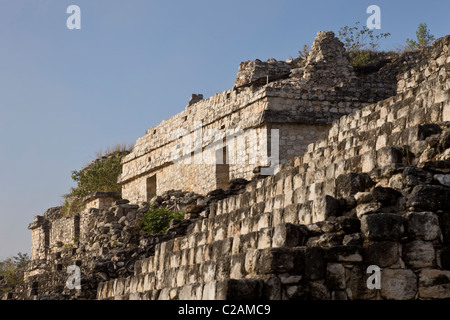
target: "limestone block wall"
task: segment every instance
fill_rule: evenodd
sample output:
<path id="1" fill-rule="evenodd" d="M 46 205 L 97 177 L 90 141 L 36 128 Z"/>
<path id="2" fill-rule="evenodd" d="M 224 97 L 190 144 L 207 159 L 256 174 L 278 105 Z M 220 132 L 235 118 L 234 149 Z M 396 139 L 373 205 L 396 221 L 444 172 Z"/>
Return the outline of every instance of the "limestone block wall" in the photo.
<path id="1" fill-rule="evenodd" d="M 377 299 L 400 300 L 423 299 L 445 299 L 450 297 L 448 282 L 450 271 L 448 244 L 448 224 L 450 216 L 420 210 L 424 203 L 418 204 L 414 191 L 403 196 L 398 192 L 387 204 L 384 197 L 393 192 L 387 188 L 376 188 L 372 191 L 355 193 L 356 201 L 352 208 L 383 203 L 379 206 L 380 212 L 365 214 L 360 217 L 343 215 L 335 220 L 306 225 L 283 222 L 276 224 L 269 213 L 254 205 L 250 207 L 245 203 L 230 207 L 227 212 L 196 223 L 192 234 L 167 241 L 156 246 L 154 255 L 136 262 L 134 275 L 101 283 L 97 291 L 97 299 L 124 299 L 151 300 L 184 299 L 188 300 L 233 299 L 311 299 L 344 300 Z M 370 265 L 379 266 L 381 274 L 380 287 L 376 290 L 367 286 L 367 281 L 371 273 L 366 271 Z M 406 200 L 418 211 L 390 213 L 387 207 L 401 203 L 397 198 Z M 441 196 L 449 201 L 449 187 L 438 186 Z M 295 216 L 295 209 L 285 213 L 286 218 Z M 436 210 L 429 205 L 426 210 Z"/>
<path id="2" fill-rule="evenodd" d="M 83 213 L 70 216 L 61 216 L 61 207 L 55 207 L 46 211 L 43 216 L 37 216 L 34 222 L 29 225 L 29 227 L 32 231 L 31 261 L 45 260 L 52 254 L 60 251 L 66 247 L 74 247 L 80 240 L 80 236 L 90 232 L 90 230 L 85 222 L 86 219 Z M 80 220 L 83 222 L 80 229 Z"/>
<path id="3" fill-rule="evenodd" d="M 441 68 L 449 63 L 448 55 L 441 53 L 448 50 L 448 45 L 445 40 L 443 41 L 440 40 L 435 42 L 431 48 L 427 49 L 424 55 L 430 58 L 422 61 L 419 66 L 412 69 L 402 75 L 399 79 L 397 87 L 397 92 L 400 93 L 415 87 L 426 79 L 431 79 L 438 83 L 445 79 L 446 68 Z M 441 70 L 437 74 L 436 70 Z"/>
<path id="4" fill-rule="evenodd" d="M 156 173 L 158 187 L 157 192 L 159 194 L 172 189 L 198 192 L 204 194 L 207 192 L 216 188 L 216 182 L 214 178 L 216 174 L 215 169 L 215 165 L 192 164 L 188 165 L 182 164 L 173 164 L 173 165 L 165 167 Z M 194 181 L 196 185 L 191 184 L 190 181 Z"/>
<path id="5" fill-rule="evenodd" d="M 95 223 L 98 219 L 98 210 L 94 209 L 88 209 L 80 213 L 79 218 L 79 234 L 78 238 L 81 243 L 86 243 L 90 236 L 95 225 Z"/>
<path id="6" fill-rule="evenodd" d="M 51 228 L 51 223 L 49 218 L 59 218 L 60 208 L 58 207 L 48 209 L 43 216 L 36 216 L 33 222 L 29 224 L 28 229 L 32 230 L 31 257 L 32 260 L 45 260 L 49 252 L 51 244 L 50 238 Z"/>
<path id="7" fill-rule="evenodd" d="M 258 60 L 245 62 L 240 65 L 235 88 L 215 95 L 209 99 L 201 100 L 188 106 L 185 110 L 147 131 L 145 136 L 138 139 L 132 152 L 122 160 L 122 173 L 119 180 L 123 187 L 123 196 L 132 201 L 140 201 L 147 198 L 144 180 L 157 173 L 157 190 L 161 192 L 171 189 L 186 189 L 201 193 L 208 189 L 220 187 L 211 183 L 211 176 L 206 174 L 195 165 L 186 170 L 182 167 L 171 168 L 174 158 L 188 156 L 196 150 L 205 150 L 213 141 L 224 139 L 229 130 L 259 130 L 258 135 L 268 137 L 271 132 L 263 132 L 269 123 L 275 129 L 278 122 L 283 129 L 287 122 L 292 124 L 291 131 L 295 131 L 294 124 L 299 125 L 295 149 L 284 141 L 281 162 L 301 154 L 309 143 L 317 139 L 320 132 L 325 130 L 324 126 L 341 117 L 365 106 L 393 95 L 396 91 L 396 82 L 382 72 L 359 78 L 349 65 L 342 44 L 332 32 L 319 32 L 313 45 L 313 49 L 305 64 L 304 72 L 293 72 L 289 63 L 272 60 L 264 63 Z M 252 161 L 251 153 L 255 150 L 270 147 L 266 138 L 266 145 L 262 145 L 263 139 L 251 140 L 243 146 L 242 151 L 248 159 L 244 165 L 230 166 L 230 178 L 250 178 L 255 167 L 267 165 L 267 161 Z M 308 130 L 302 141 L 300 136 L 304 131 L 304 125 L 317 126 L 317 128 Z M 187 175 L 194 177 L 199 184 L 182 182 Z M 172 173 L 181 169 L 184 175 L 173 178 Z M 270 77 L 263 83 L 259 83 L 266 73 Z M 205 170 L 210 173 L 215 167 Z M 215 168 L 223 172 L 224 167 Z M 204 176 L 207 180 L 199 180 Z"/>
<path id="8" fill-rule="evenodd" d="M 141 176 L 135 179 L 131 180 L 122 186 L 122 196 L 126 199 L 132 199 L 134 204 L 135 203 L 147 201 L 147 180 L 149 177 L 154 175 L 154 173 L 150 174 Z"/>
<path id="9" fill-rule="evenodd" d="M 41 227 L 36 227 L 32 229 L 32 233 L 31 252 L 31 258 L 32 260 L 36 260 L 45 259 L 47 255 L 47 252 L 49 244 L 49 230 L 45 227 L 39 226 Z"/>
<path id="10" fill-rule="evenodd" d="M 135 262 L 133 275 L 110 279 L 100 276 L 104 280 L 97 288 L 97 299 L 237 299 L 242 297 L 277 299 L 431 299 L 450 298 L 450 212 L 450 141 L 450 35 L 436 41 L 432 48 L 430 60 L 399 77 L 400 89 L 397 95 L 357 110 L 333 122 L 329 130 L 315 143 L 309 144 L 304 154 L 287 161 L 275 175 L 246 184 L 246 192 L 212 203 L 207 218 L 189 221 L 193 224 L 176 238 L 167 237 L 163 242 L 154 243 L 145 258 Z M 88 247 L 80 247 L 78 254 L 83 257 L 84 250 L 94 252 L 110 263 L 112 258 L 108 253 L 124 230 L 149 208 L 131 205 L 120 205 L 108 211 L 92 210 L 81 215 L 79 224 L 88 230 L 95 230 Z M 36 232 L 34 256 L 39 257 L 45 250 L 47 222 L 52 222 L 48 240 L 50 248 L 59 243 L 70 243 L 72 234 L 77 234 L 77 220 L 47 214 L 47 220 L 38 219 L 29 228 Z M 262 120 L 261 134 L 278 125 L 284 140 L 301 127 L 281 120 L 296 115 L 294 106 L 285 114 L 270 113 L 270 95 L 257 103 L 267 103 L 257 114 L 273 121 Z M 382 282 L 380 291 L 367 289 L 367 266 L 377 264 L 382 270 Z M 127 245 L 143 250 L 138 237 L 126 231 Z M 290 100 L 297 93 L 292 89 L 270 90 L 264 92 L 276 92 Z M 143 157 L 148 155 L 143 142 L 136 150 Z M 99 211 L 103 216 L 102 221 L 95 221 Z M 168 178 L 180 171 L 167 171 Z M 328 113 L 318 113 L 319 117 L 329 117 Z M 137 153 L 126 161 L 133 162 Z M 93 265 L 90 260 L 81 263 Z M 176 167 L 160 167 L 172 170 Z"/>
<path id="11" fill-rule="evenodd" d="M 172 175 L 178 169 L 172 168 L 168 169 L 167 165 L 173 165 L 174 153 L 179 150 L 175 159 L 182 160 L 182 157 L 200 150 L 204 150 L 208 145 L 216 140 L 224 139 L 228 129 L 237 128 L 244 130 L 251 128 L 257 125 L 265 103 L 262 99 L 261 93 L 252 94 L 245 92 L 238 94 L 232 91 L 216 95 L 207 100 L 203 100 L 191 106 L 185 111 L 163 122 L 158 126 L 148 131 L 146 136 L 138 140 L 132 153 L 123 160 L 123 172 L 119 180 L 123 185 L 123 197 L 135 201 L 146 197 L 141 193 L 144 179 L 133 180 L 141 176 L 145 179 L 154 172 L 158 172 L 158 191 L 163 191 L 171 189 L 180 189 L 188 184 L 181 182 L 187 178 L 180 174 Z M 198 185 L 207 184 L 211 176 L 201 170 L 194 170 L 195 167 L 201 168 L 202 160 L 193 159 L 194 166 L 189 170 L 183 171 L 191 177 L 196 176 L 197 178 L 203 175 L 208 178 Z M 197 121 L 201 121 L 201 130 L 196 130 L 193 124 Z M 200 145 L 194 145 L 194 141 L 200 141 Z M 180 184 L 176 184 L 177 179 L 182 179 Z M 189 142 L 188 146 L 182 144 Z M 199 134 L 201 138 L 197 139 Z"/>
<path id="12" fill-rule="evenodd" d="M 149 129 L 144 137 L 138 139 L 132 153 L 124 158 L 122 175 L 119 181 L 124 182 L 141 174 L 170 162 L 177 145 L 183 141 L 177 138 L 192 134 L 191 140 L 192 152 L 199 147 L 192 145 L 194 140 L 195 122 L 201 122 L 202 128 L 201 136 L 202 147 L 207 146 L 211 142 L 211 138 L 212 129 L 219 130 L 238 127 L 244 130 L 258 124 L 259 122 L 260 113 L 264 108 L 264 102 L 260 101 L 263 97 L 263 92 L 244 91 L 239 93 L 230 90 L 213 96 L 209 99 L 200 101 L 182 112 L 164 121 L 159 125 L 153 128 Z"/>
<path id="13" fill-rule="evenodd" d="M 280 130 L 279 151 L 280 163 L 285 163 L 289 160 L 302 155 L 307 151 L 308 145 L 316 141 L 324 134 L 328 131 L 331 125 L 307 125 L 309 124 L 302 125 L 286 123 L 286 124 L 279 123 L 272 126 Z"/>
<path id="14" fill-rule="evenodd" d="M 79 236 L 79 217 L 80 216 L 76 215 L 72 217 L 61 217 L 52 221 L 51 223 L 50 236 L 50 241 L 49 245 L 52 252 L 59 251 L 64 245 L 68 246 L 73 245 L 78 241 L 77 239 Z"/>
<path id="15" fill-rule="evenodd" d="M 235 82 L 235 87 L 240 87 L 257 83 L 267 84 L 268 81 L 271 81 L 276 78 L 286 76 L 290 74 L 291 68 L 289 64 L 283 61 L 278 61 L 274 59 L 269 59 L 266 63 L 258 59 L 253 61 L 245 61 L 240 63 L 238 73 Z"/>
<path id="16" fill-rule="evenodd" d="M 448 142 L 450 110 L 450 63 L 436 64 L 430 59 L 427 69 L 429 73 L 416 85 L 391 98 L 363 108 L 333 123 L 327 135 L 309 146 L 305 154 L 281 166 L 278 174 L 249 183 L 245 193 L 222 200 L 211 206 L 209 218 L 196 222 L 192 233 L 157 245 L 154 255 L 135 263 L 135 276 L 104 282 L 98 286 L 97 299 L 227 299 L 247 297 L 277 299 L 441 299 L 450 297 L 449 230 L 450 185 L 445 177 L 449 174 L 450 146 Z M 367 267 L 373 263 L 382 269 L 380 291 L 367 288 Z M 432 48 L 440 61 L 449 61 L 450 36 L 438 40 Z"/>
<path id="17" fill-rule="evenodd" d="M 230 178 L 251 178 L 253 170 L 258 165 L 263 166 L 269 164 L 263 159 L 254 159 L 254 155 L 262 155 L 264 150 L 270 149 L 269 129 L 278 129 L 297 131 L 296 148 L 290 143 L 280 141 L 282 151 L 280 161 L 284 162 L 292 157 L 301 155 L 306 149 L 308 144 L 316 140 L 332 121 L 369 103 L 357 99 L 350 99 L 347 91 L 329 93 L 325 90 L 303 91 L 287 87 L 276 88 L 272 87 L 267 87 L 256 92 L 252 98 L 253 102 L 249 103 L 243 110 L 235 111 L 236 107 L 230 108 L 228 115 L 202 127 L 200 131 L 188 126 L 179 131 L 181 137 L 181 133 L 190 134 L 186 140 L 174 138 L 172 129 L 172 139 L 165 144 L 160 140 L 161 147 L 157 147 L 157 143 L 151 141 L 151 136 L 160 139 L 158 134 L 162 129 L 158 127 L 137 142 L 135 150 L 123 160 L 123 172 L 119 180 L 123 187 L 122 196 L 134 202 L 146 200 L 146 191 L 145 181 L 150 175 L 158 174 L 158 192 L 174 189 L 192 188 L 198 186 L 206 186 L 191 191 L 202 193 L 206 190 L 211 190 L 211 177 L 196 169 L 195 161 L 192 157 L 194 165 L 187 170 L 191 177 L 195 177 L 197 182 L 202 175 L 208 178 L 198 184 L 188 183 L 183 183 L 182 175 L 171 175 L 175 171 L 179 172 L 180 167 L 169 168 L 173 163 L 174 152 L 187 141 L 193 148 L 178 149 L 196 152 L 199 148 L 194 148 L 193 141 L 200 133 L 203 153 L 215 141 L 224 141 L 222 145 L 226 145 L 226 136 L 231 135 L 238 130 L 243 131 L 246 138 L 245 144 L 237 145 L 236 159 L 245 158 L 245 164 L 230 165 Z M 207 103 L 203 100 L 189 108 L 196 108 L 199 103 Z M 179 159 L 183 159 L 183 151 L 179 151 Z M 172 121 L 174 129 L 178 125 L 176 121 Z M 160 126 L 167 125 L 164 121 Z M 197 167 L 203 169 L 202 165 Z"/>
<path id="18" fill-rule="evenodd" d="M 191 191 L 204 194 L 219 187 L 218 182 L 218 172 L 222 170 L 223 164 L 227 166 L 227 180 L 231 180 L 237 178 L 251 179 L 254 174 L 253 169 L 258 166 L 268 164 L 261 155 L 267 155 L 267 128 L 263 126 L 255 128 L 249 128 L 241 133 L 225 138 L 226 134 L 226 130 L 221 130 L 219 134 L 223 134 L 224 140 L 218 148 L 226 148 L 227 154 L 223 157 L 221 162 L 217 166 L 216 161 L 215 149 L 209 148 L 212 150 L 204 149 L 200 154 L 201 160 L 197 163 L 196 155 L 192 154 L 185 162 L 186 157 L 176 162 L 159 168 L 159 169 L 140 176 L 123 185 L 122 194 L 123 198 L 132 200 L 132 202 L 149 201 L 147 194 L 147 179 L 156 175 L 157 191 L 157 195 L 172 189 L 179 190 Z"/>
<path id="19" fill-rule="evenodd" d="M 117 197 L 95 197 L 97 198 L 89 199 L 91 200 L 85 202 L 85 209 L 94 208 L 100 209 L 107 208 L 113 205 L 114 201 L 117 200 Z"/>

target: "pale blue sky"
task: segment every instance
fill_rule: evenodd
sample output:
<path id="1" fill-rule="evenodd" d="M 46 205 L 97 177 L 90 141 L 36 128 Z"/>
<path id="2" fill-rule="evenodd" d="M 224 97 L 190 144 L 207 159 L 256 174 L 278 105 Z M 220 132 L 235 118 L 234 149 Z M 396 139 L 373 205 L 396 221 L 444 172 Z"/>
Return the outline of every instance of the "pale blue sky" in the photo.
<path id="1" fill-rule="evenodd" d="M 206 98 L 232 87 L 240 61 L 275 58 L 280 60 L 295 57 L 304 44 L 311 44 L 317 31 L 325 30 L 338 31 L 340 27 L 367 20 L 366 8 L 373 4 L 381 6 L 382 32 L 390 32 L 392 36 L 382 42 L 382 49 L 394 49 L 414 36 L 419 23 L 426 22 L 434 35 L 440 37 L 450 33 L 450 2 L 439 0 L 417 1 L 298 1 L 234 0 L 220 1 L 78 0 L 2 0 L 0 6 L 0 259 L 22 252 L 30 252 L 31 232 L 26 228 L 35 215 L 40 215 L 48 208 L 60 204 L 62 195 L 72 186 L 71 171 L 80 168 L 94 157 L 95 152 L 117 143 L 133 143 L 149 128 L 184 109 L 192 93 L 203 93 Z M 81 30 L 66 29 L 67 7 L 73 4 L 81 7 Z"/>

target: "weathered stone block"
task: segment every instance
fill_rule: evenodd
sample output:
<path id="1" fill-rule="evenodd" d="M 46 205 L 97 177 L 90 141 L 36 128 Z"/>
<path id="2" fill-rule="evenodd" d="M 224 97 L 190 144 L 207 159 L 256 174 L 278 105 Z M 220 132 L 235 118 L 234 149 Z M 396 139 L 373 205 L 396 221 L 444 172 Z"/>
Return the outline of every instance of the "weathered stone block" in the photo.
<path id="1" fill-rule="evenodd" d="M 267 212 L 262 214 L 257 217 L 257 225 L 253 227 L 253 230 L 256 231 L 266 228 L 268 228 L 272 227 L 271 223 L 272 219 L 272 214 L 269 212 Z"/>
<path id="2" fill-rule="evenodd" d="M 211 279 L 218 280 L 222 280 L 230 278 L 231 262 L 231 257 L 233 256 L 223 256 L 223 257 L 215 261 L 216 265 L 215 270 L 215 274 L 214 278 L 209 278 Z"/>
<path id="3" fill-rule="evenodd" d="M 187 270 L 185 266 L 177 268 L 176 273 L 176 287 L 181 287 L 185 285 L 186 284 Z M 144 288 L 146 279 L 144 277 Z"/>
<path id="4" fill-rule="evenodd" d="M 421 164 L 422 169 L 425 170 L 435 173 L 450 173 L 450 165 L 449 161 L 441 160 L 431 160 Z M 445 135 L 446 139 L 442 138 L 439 143 L 439 149 L 443 151 L 444 148 L 449 148 L 450 146 L 450 131 L 448 131 Z"/>
<path id="5" fill-rule="evenodd" d="M 256 249 L 258 244 L 258 234 L 257 232 L 254 232 L 246 234 L 242 236 L 241 235 L 240 247 L 239 252 L 245 252 L 250 249 Z"/>
<path id="6" fill-rule="evenodd" d="M 339 263 L 329 263 L 327 264 L 326 275 L 326 281 L 328 288 L 332 290 L 336 290 L 345 289 L 346 287 L 346 278 L 345 269 L 343 265 Z"/>
<path id="7" fill-rule="evenodd" d="M 432 177 L 436 180 L 439 181 L 440 184 L 444 186 L 450 187 L 450 174 L 436 174 Z"/>
<path id="8" fill-rule="evenodd" d="M 283 208 L 284 204 L 284 198 L 285 198 L 284 194 L 280 194 L 280 195 L 275 196 L 274 201 L 273 209 L 278 209 Z"/>
<path id="9" fill-rule="evenodd" d="M 186 283 L 191 283 L 206 282 L 207 277 L 213 277 L 215 272 L 215 265 L 211 263 L 209 268 L 205 268 L 205 266 L 203 265 L 196 265 L 187 267 L 186 270 L 187 275 L 186 276 Z M 207 261 L 204 263 L 206 264 L 209 262 Z"/>
<path id="10" fill-rule="evenodd" d="M 358 205 L 372 202 L 374 200 L 373 193 L 371 192 L 359 192 L 355 194 L 354 197 L 355 200 Z"/>
<path id="11" fill-rule="evenodd" d="M 359 246 L 346 246 L 340 245 L 335 247 L 324 248 L 324 258 L 329 261 L 340 262 L 362 262 L 362 248 Z"/>
<path id="12" fill-rule="evenodd" d="M 130 293 L 132 294 L 137 292 L 137 288 L 139 280 L 139 278 L 135 276 L 133 277 L 131 277 L 130 286 Z"/>
<path id="13" fill-rule="evenodd" d="M 215 261 L 213 261 L 209 260 L 211 261 L 206 261 L 205 263 L 201 265 L 204 279 L 205 282 L 209 282 L 215 279 L 216 269 L 217 265 Z"/>
<path id="14" fill-rule="evenodd" d="M 204 288 L 203 286 L 202 300 L 216 300 L 216 289 L 218 281 L 212 281 L 205 283 Z"/>
<path id="15" fill-rule="evenodd" d="M 312 201 L 309 201 L 302 204 L 299 213 L 299 223 L 303 224 L 304 225 L 309 225 L 311 222 L 312 224 L 312 213 L 311 215 L 312 209 Z"/>
<path id="16" fill-rule="evenodd" d="M 379 135 L 376 141 L 375 151 L 376 150 L 378 150 L 384 147 L 386 147 L 387 139 L 387 135 L 381 135 L 380 137 Z"/>
<path id="17" fill-rule="evenodd" d="M 114 295 L 117 296 L 123 295 L 125 291 L 125 283 L 124 279 L 119 279 L 121 278 L 114 280 L 114 286 L 113 284 L 114 290 Z"/>
<path id="18" fill-rule="evenodd" d="M 450 188 L 442 186 L 436 185 L 417 185 L 413 190 L 409 196 L 407 202 L 407 206 L 412 207 L 426 211 L 448 210 L 450 207 Z"/>
<path id="19" fill-rule="evenodd" d="M 213 231 L 213 237 L 214 241 L 219 241 L 224 239 L 227 238 L 226 230 L 225 227 L 219 227 L 214 230 Z"/>
<path id="20" fill-rule="evenodd" d="M 197 285 L 193 284 L 189 284 L 182 287 L 178 295 L 180 300 L 192 300 L 196 297 Z"/>
<path id="21" fill-rule="evenodd" d="M 310 299 L 315 300 L 330 300 L 331 296 L 330 292 L 327 287 L 324 280 L 320 280 L 318 281 L 314 281 L 309 283 Z"/>
<path id="22" fill-rule="evenodd" d="M 257 279 L 230 279 L 220 283 L 218 289 L 223 292 L 226 292 L 224 296 L 226 300 L 257 300 L 262 298 L 264 284 L 263 280 Z"/>
<path id="23" fill-rule="evenodd" d="M 292 205 L 287 205 L 284 209 L 284 215 L 283 213 L 284 222 L 289 223 L 295 224 L 299 224 L 299 211 L 301 207 L 301 204 L 290 204 Z"/>
<path id="24" fill-rule="evenodd" d="M 404 228 L 403 224 L 404 220 L 402 216 L 392 213 L 374 213 L 365 215 L 361 219 L 361 230 L 365 238 L 371 240 L 397 240 L 401 238 L 404 232 Z"/>
<path id="25" fill-rule="evenodd" d="M 406 269 L 383 269 L 381 273 L 381 296 L 386 299 L 391 300 L 408 300 L 412 299 L 416 296 L 417 292 L 417 280 L 416 276 L 413 271 Z"/>
<path id="26" fill-rule="evenodd" d="M 144 278 L 144 291 L 147 291 L 155 289 L 155 279 L 154 274 L 146 274 Z"/>
<path id="27" fill-rule="evenodd" d="M 260 261 L 257 267 L 257 272 L 261 274 L 274 274 L 281 273 L 302 274 L 304 267 L 304 251 L 299 248 L 274 248 L 272 249 L 265 249 L 260 252 Z"/>
<path id="28" fill-rule="evenodd" d="M 358 192 L 364 192 L 375 184 L 370 178 L 368 174 L 349 173 L 349 174 L 340 174 L 336 180 L 336 194 L 337 198 L 345 198 Z"/>
<path id="29" fill-rule="evenodd" d="M 419 279 L 419 297 L 425 299 L 450 299 L 450 271 L 446 271 L 430 269 L 425 269 L 420 272 Z"/>
<path id="30" fill-rule="evenodd" d="M 274 229 L 273 238 L 273 248 L 284 247 L 294 247 L 303 245 L 308 237 L 308 233 L 305 227 L 301 226 L 294 225 L 289 223 L 286 223 L 277 225 Z"/>
<path id="31" fill-rule="evenodd" d="M 440 215 L 440 224 L 441 230 L 443 237 L 444 242 L 449 243 L 450 243 L 450 212 L 447 212 Z"/>
<path id="32" fill-rule="evenodd" d="M 437 124 L 433 123 L 428 123 L 430 124 L 425 124 L 419 125 L 413 128 L 412 129 L 412 136 L 410 136 L 411 140 L 410 141 L 420 140 L 424 140 L 428 137 L 436 134 L 440 134 L 442 131 L 441 127 Z"/>
<path id="33" fill-rule="evenodd" d="M 361 224 L 359 219 L 355 217 L 345 216 L 341 216 L 336 218 L 337 225 L 337 229 L 338 231 L 343 230 L 346 234 L 350 234 L 355 233 L 360 231 Z"/>
<path id="34" fill-rule="evenodd" d="M 305 279 L 314 280 L 323 279 L 325 275 L 326 264 L 325 264 L 323 248 L 319 247 L 308 247 L 304 249 L 304 275 Z"/>
<path id="35" fill-rule="evenodd" d="M 389 241 L 367 241 L 363 244 L 364 258 L 364 262 L 372 265 L 376 265 L 382 268 L 390 266 L 398 262 L 399 254 L 399 246 L 397 242 Z"/>
<path id="36" fill-rule="evenodd" d="M 141 297 L 140 293 L 131 293 L 129 296 L 128 300 L 139 301 L 137 300 L 142 300 Z"/>
<path id="37" fill-rule="evenodd" d="M 279 277 L 271 275 L 268 279 L 264 281 L 263 292 L 262 299 L 267 300 L 281 300 L 282 289 L 281 282 L 279 278 Z"/>
<path id="38" fill-rule="evenodd" d="M 399 189 L 403 189 L 405 187 L 414 187 L 423 184 L 429 184 L 431 183 L 432 175 L 421 170 L 415 167 L 406 167 L 400 176 L 401 184 L 399 184 Z"/>
<path id="39" fill-rule="evenodd" d="M 356 214 L 359 219 L 362 219 L 363 216 L 369 214 L 378 212 L 381 207 L 382 207 L 380 203 L 378 202 L 371 202 L 369 203 L 364 203 L 356 206 L 355 211 L 356 209 Z"/>
<path id="40" fill-rule="evenodd" d="M 300 187 L 296 189 L 295 188 L 293 197 L 294 203 L 303 204 L 306 200 L 306 194 L 307 188 L 305 187 Z"/>
<path id="41" fill-rule="evenodd" d="M 397 164 L 402 163 L 403 157 L 403 152 L 401 148 L 395 147 L 384 147 L 377 151 L 377 166 L 381 168 L 385 167 L 389 165 Z"/>
<path id="42" fill-rule="evenodd" d="M 244 261 L 245 272 L 249 274 L 255 273 L 257 271 L 257 267 L 259 260 L 260 254 L 262 250 L 253 249 L 248 251 L 245 254 L 245 263 Z"/>
<path id="43" fill-rule="evenodd" d="M 323 195 L 323 182 L 313 182 L 309 187 L 309 193 L 307 196 L 307 200 L 313 201 L 317 199 Z M 313 181 L 315 181 L 314 178 Z"/>
<path id="44" fill-rule="evenodd" d="M 315 222 L 327 220 L 330 216 L 339 216 L 341 212 L 341 209 L 339 201 L 333 197 L 328 195 L 318 197 L 314 200 L 313 205 L 313 214 L 312 221 Z"/>
<path id="45" fill-rule="evenodd" d="M 252 84 L 257 85 L 265 84 L 267 80 L 273 81 L 273 79 L 279 78 L 282 76 L 290 73 L 291 69 L 290 65 L 283 61 L 277 61 L 273 59 L 264 62 L 258 59 L 251 61 L 247 61 L 241 62 L 239 66 L 239 70 L 235 82 L 235 87 L 239 87 L 248 85 Z"/>
<path id="46" fill-rule="evenodd" d="M 450 246 L 444 246 L 440 251 L 440 265 L 443 269 L 448 270 L 450 270 Z"/>
<path id="47" fill-rule="evenodd" d="M 313 237 L 309 238 L 306 245 L 309 246 L 332 247 L 337 245 L 341 245 L 344 237 L 344 234 L 341 232 L 333 232 L 331 233 L 325 233 L 317 237 Z"/>
<path id="48" fill-rule="evenodd" d="M 372 195 L 374 199 L 374 200 L 380 203 L 384 206 L 388 206 L 395 205 L 397 202 L 398 198 L 402 196 L 402 194 L 398 191 L 394 189 L 390 188 L 382 187 L 377 187 L 372 191 Z"/>
<path id="49" fill-rule="evenodd" d="M 361 234 L 359 233 L 355 233 L 351 234 L 345 235 L 342 241 L 342 244 L 346 246 L 355 246 L 353 245 L 359 246 L 361 245 L 363 240 Z"/>
<path id="50" fill-rule="evenodd" d="M 432 243 L 430 242 L 417 240 L 403 245 L 403 259 L 406 264 L 414 268 L 418 268 L 429 267 L 433 266 L 435 262 L 435 251 Z"/>
<path id="51" fill-rule="evenodd" d="M 361 170 L 364 174 L 365 173 L 369 172 L 375 168 L 377 163 L 376 160 L 376 152 L 375 150 L 371 150 L 369 151 L 364 153 L 361 157 Z"/>
<path id="52" fill-rule="evenodd" d="M 446 121 L 450 121 L 450 103 L 448 100 L 445 104 L 444 102 L 443 111 L 443 119 L 441 120 Z"/>
<path id="53" fill-rule="evenodd" d="M 436 214 L 429 212 L 414 212 L 407 214 L 405 223 L 407 232 L 410 237 L 414 238 L 428 241 L 436 239 L 440 234 L 439 220 Z"/>
<path id="54" fill-rule="evenodd" d="M 244 277 L 246 273 L 245 268 L 245 260 L 246 256 L 245 252 L 240 254 L 234 255 L 231 256 L 231 260 L 229 268 L 230 268 L 230 274 L 229 272 L 230 278 L 236 279 L 240 279 Z"/>
<path id="55" fill-rule="evenodd" d="M 331 292 L 331 300 L 348 300 L 348 298 L 347 294 L 345 290 L 336 290 Z"/>
<path id="56" fill-rule="evenodd" d="M 265 228 L 258 231 L 258 239 L 257 248 L 259 249 L 263 249 L 268 248 L 272 246 L 272 242 L 273 228 Z"/>

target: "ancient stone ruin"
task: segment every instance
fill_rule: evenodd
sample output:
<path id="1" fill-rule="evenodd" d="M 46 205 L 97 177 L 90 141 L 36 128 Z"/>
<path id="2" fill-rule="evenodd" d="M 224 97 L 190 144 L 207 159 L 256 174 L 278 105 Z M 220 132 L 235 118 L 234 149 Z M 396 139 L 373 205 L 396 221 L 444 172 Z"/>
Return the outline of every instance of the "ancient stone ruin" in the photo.
<path id="1" fill-rule="evenodd" d="M 204 100 L 202 95 L 193 95 L 185 110 L 146 132 L 122 162 L 123 170 L 118 182 L 122 185 L 122 200 L 107 194 L 93 194 L 85 210 L 73 216 L 63 216 L 59 207 L 50 209 L 32 222 L 32 261 L 25 273 L 25 282 L 6 295 L 4 299 L 160 299 L 264 299 L 343 300 L 378 299 L 401 300 L 450 298 L 450 36 L 438 39 L 425 53 L 407 54 L 366 73 L 350 67 L 342 44 L 331 31 L 318 33 L 309 55 L 300 67 L 284 61 L 248 61 L 241 63 L 233 89 Z M 184 221 L 173 220 L 166 233 L 150 235 L 141 229 L 140 221 L 150 205 L 174 208 L 186 212 Z M 67 286 L 68 266 L 78 266 L 81 271 L 80 287 Z M 371 266 L 379 269 L 379 285 L 371 285 Z"/>

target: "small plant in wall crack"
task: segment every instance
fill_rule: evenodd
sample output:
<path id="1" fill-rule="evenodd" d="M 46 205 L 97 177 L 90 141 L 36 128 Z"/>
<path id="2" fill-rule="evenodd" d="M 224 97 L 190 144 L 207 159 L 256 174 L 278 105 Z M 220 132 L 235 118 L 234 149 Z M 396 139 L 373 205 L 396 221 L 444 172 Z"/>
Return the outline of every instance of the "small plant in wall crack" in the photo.
<path id="1" fill-rule="evenodd" d="M 166 208 L 159 208 L 151 207 L 146 213 L 144 217 L 141 222 L 142 222 L 142 229 L 150 234 L 154 234 L 161 233 L 165 232 L 168 228 L 171 220 L 180 220 L 184 219 L 185 213 L 180 211 L 173 211 Z"/>

